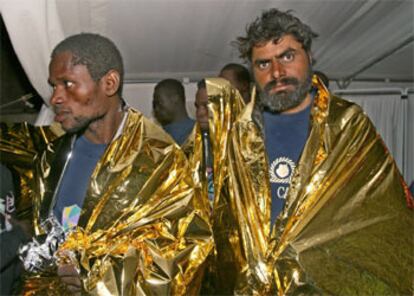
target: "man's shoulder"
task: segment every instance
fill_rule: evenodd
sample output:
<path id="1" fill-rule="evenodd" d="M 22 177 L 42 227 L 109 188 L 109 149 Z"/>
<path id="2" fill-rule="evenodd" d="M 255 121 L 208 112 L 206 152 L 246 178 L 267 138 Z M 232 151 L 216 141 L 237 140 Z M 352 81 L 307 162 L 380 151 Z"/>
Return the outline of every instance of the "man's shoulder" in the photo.
<path id="1" fill-rule="evenodd" d="M 128 112 L 126 121 L 123 130 L 122 135 L 129 137 L 133 137 L 137 136 L 139 137 L 144 136 L 147 140 L 151 140 L 149 139 L 160 141 L 169 144 L 175 143 L 168 133 L 159 125 L 144 115 L 138 110 L 134 108 L 130 107 L 127 111 Z"/>
<path id="2" fill-rule="evenodd" d="M 339 124 L 343 125 L 347 123 L 351 120 L 360 119 L 364 119 L 368 118 L 359 105 L 353 102 L 347 100 L 338 96 L 332 95 L 330 100 L 329 107 L 329 112 L 328 121 L 331 123 L 335 122 Z"/>
<path id="3" fill-rule="evenodd" d="M 352 109 L 356 112 L 358 112 L 356 111 L 362 112 L 362 108 L 356 103 L 343 98 L 335 95 L 333 95 L 331 96 L 330 107 L 331 109 L 334 108 L 337 110 L 341 111 L 342 110 L 344 111 Z"/>

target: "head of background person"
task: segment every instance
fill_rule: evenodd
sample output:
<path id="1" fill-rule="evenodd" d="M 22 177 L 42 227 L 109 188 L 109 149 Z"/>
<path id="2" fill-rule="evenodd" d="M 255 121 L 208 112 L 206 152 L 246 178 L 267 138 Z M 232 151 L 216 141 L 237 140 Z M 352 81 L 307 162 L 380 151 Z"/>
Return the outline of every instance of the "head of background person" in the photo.
<path id="1" fill-rule="evenodd" d="M 196 120 L 198 123 L 202 132 L 205 132 L 209 130 L 209 124 L 208 103 L 208 98 L 205 79 L 201 80 L 197 83 L 197 89 L 195 101 L 196 115 Z"/>
<path id="2" fill-rule="evenodd" d="M 164 79 L 157 84 L 154 89 L 153 98 L 153 112 L 156 119 L 160 124 L 164 126 L 174 122 L 177 122 L 189 118 L 186 109 L 186 103 L 185 92 L 183 84 L 179 81 L 175 79 Z"/>
<path id="3" fill-rule="evenodd" d="M 326 74 L 320 71 L 315 70 L 314 72 L 313 70 L 313 74 L 317 75 L 322 81 L 326 87 L 327 88 L 329 88 L 329 79 Z"/>
<path id="4" fill-rule="evenodd" d="M 55 121 L 59 122 L 64 130 L 69 133 L 88 132 L 90 128 L 97 127 L 102 128 L 102 124 L 111 129 L 111 124 L 115 124 L 122 113 L 122 90 L 124 71 L 121 54 L 113 42 L 107 38 L 97 34 L 87 33 L 81 33 L 67 38 L 60 42 L 54 49 L 51 55 L 51 61 L 49 65 L 49 83 L 53 89 L 53 93 L 50 102 L 54 109 L 55 115 Z"/>
<path id="5" fill-rule="evenodd" d="M 312 66 L 312 58 L 311 51 L 312 39 L 318 36 L 308 25 L 303 23 L 289 11 L 283 12 L 276 9 L 271 9 L 266 11 L 246 28 L 246 36 L 238 37 L 236 43 L 240 52 L 240 57 L 248 61 L 251 65 L 255 81 L 259 91 L 259 105 L 272 112 L 279 113 L 293 113 L 305 108 L 311 101 L 309 91 L 311 86 Z"/>
<path id="6" fill-rule="evenodd" d="M 233 63 L 229 63 L 222 68 L 219 74 L 219 77 L 227 79 L 239 92 L 243 98 L 246 104 L 250 101 L 250 82 L 251 82 L 249 70 L 241 64 Z"/>

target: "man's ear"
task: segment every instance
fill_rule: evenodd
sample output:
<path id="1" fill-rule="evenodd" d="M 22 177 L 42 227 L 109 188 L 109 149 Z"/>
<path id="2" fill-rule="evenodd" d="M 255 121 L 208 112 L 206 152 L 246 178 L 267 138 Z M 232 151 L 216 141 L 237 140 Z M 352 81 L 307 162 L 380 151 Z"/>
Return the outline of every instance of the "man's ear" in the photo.
<path id="1" fill-rule="evenodd" d="M 120 75 L 118 71 L 114 70 L 109 70 L 102 78 L 103 87 L 105 92 L 108 97 L 112 96 L 116 94 L 120 86 Z"/>

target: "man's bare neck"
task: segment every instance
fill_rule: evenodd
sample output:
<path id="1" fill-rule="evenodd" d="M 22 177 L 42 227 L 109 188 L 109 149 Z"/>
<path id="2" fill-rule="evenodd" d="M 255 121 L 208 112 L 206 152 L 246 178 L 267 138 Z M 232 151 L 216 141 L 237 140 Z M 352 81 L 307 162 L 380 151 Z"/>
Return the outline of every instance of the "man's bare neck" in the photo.
<path id="1" fill-rule="evenodd" d="M 84 135 L 87 139 L 93 143 L 98 144 L 107 144 L 111 142 L 120 125 L 122 121 L 123 116 L 123 112 L 120 108 L 106 114 L 103 118 L 96 121 L 92 122 L 86 130 Z"/>

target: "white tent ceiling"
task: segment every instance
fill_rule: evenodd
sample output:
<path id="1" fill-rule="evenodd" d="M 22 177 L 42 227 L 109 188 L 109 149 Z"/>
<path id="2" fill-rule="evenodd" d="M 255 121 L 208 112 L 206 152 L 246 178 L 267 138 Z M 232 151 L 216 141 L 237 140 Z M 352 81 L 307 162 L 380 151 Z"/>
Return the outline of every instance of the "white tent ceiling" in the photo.
<path id="1" fill-rule="evenodd" d="M 0 12 L 15 52 L 33 86 L 47 103 L 50 96 L 50 87 L 46 84 L 51 49 L 64 37 L 81 32 L 95 32 L 108 36 L 116 42 L 124 57 L 127 87 L 123 90 L 137 99 L 136 106 L 148 116 L 151 112 L 151 101 L 153 84 L 135 82 L 155 82 L 168 77 L 194 81 L 206 76 L 215 76 L 223 65 L 229 62 L 239 62 L 237 50 L 229 44 L 244 32 L 246 24 L 252 22 L 263 10 L 276 7 L 282 10 L 292 9 L 297 16 L 319 33 L 319 38 L 314 42 L 313 50 L 317 63 L 315 68 L 324 72 L 332 79 L 343 80 L 350 78 L 362 80 L 398 81 L 410 100 L 400 100 L 399 90 L 397 99 L 405 113 L 397 112 L 396 121 L 408 117 L 407 131 L 411 131 L 410 118 L 412 94 L 408 89 L 414 83 L 414 0 L 206 0 L 0 0 Z M 396 133 L 393 125 L 390 137 L 402 137 L 402 143 L 410 143 L 395 153 L 402 159 L 412 155 L 412 138 Z M 51 118 L 46 108 L 43 116 L 38 117 L 37 124 L 48 124 Z M 381 110 L 388 114 L 389 110 L 378 103 Z M 408 168 L 410 174 L 408 180 L 412 179 L 412 168 Z M 391 85 L 387 83 L 379 83 L 379 87 Z M 408 158 L 407 165 L 414 163 Z"/>
<path id="2" fill-rule="evenodd" d="M 312 48 L 317 62 L 315 67 L 324 72 L 332 79 L 342 79 L 356 75 L 356 79 L 385 79 L 403 81 L 413 81 L 414 0 L 331 0 L 285 1 L 253 0 L 120 0 L 116 1 L 102 0 L 57 0 L 57 7 L 65 36 L 83 31 L 97 32 L 109 36 L 118 44 L 125 59 L 127 81 L 155 81 L 165 77 L 186 78 L 196 80 L 202 77 L 215 75 L 224 64 L 230 62 L 240 62 L 237 50 L 229 44 L 244 32 L 245 26 L 266 9 L 276 7 L 283 10 L 292 9 L 296 15 L 311 26 L 319 35 Z"/>

